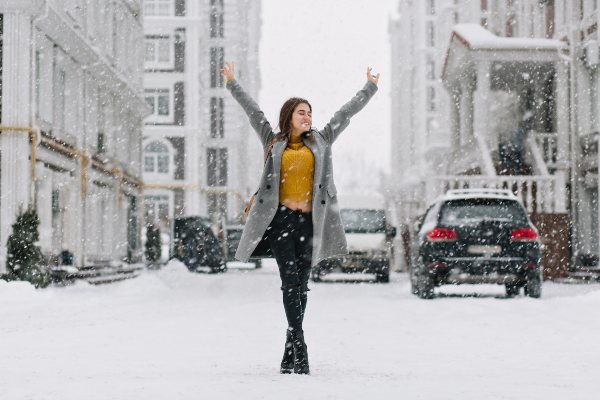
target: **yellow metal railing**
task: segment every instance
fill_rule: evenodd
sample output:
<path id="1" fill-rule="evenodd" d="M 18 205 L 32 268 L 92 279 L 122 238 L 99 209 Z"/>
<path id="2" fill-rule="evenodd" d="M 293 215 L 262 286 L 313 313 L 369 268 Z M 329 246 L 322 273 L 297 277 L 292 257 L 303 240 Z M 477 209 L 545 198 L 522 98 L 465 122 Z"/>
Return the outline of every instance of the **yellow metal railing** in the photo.
<path id="1" fill-rule="evenodd" d="M 143 181 L 134 177 L 125 174 L 121 167 L 109 168 L 96 160 L 83 150 L 66 145 L 50 137 L 41 136 L 40 143 L 47 147 L 72 159 L 79 158 L 81 166 L 80 181 L 80 186 L 81 196 L 84 197 L 88 195 L 88 171 L 90 166 L 111 176 L 118 180 L 119 186 L 117 189 L 119 196 L 122 194 L 122 184 L 125 182 L 129 184 L 141 188 L 145 187 Z M 40 133 L 38 129 L 28 126 L 8 126 L 0 125 L 0 132 L 20 132 L 29 133 L 31 145 L 31 176 L 32 182 L 36 181 L 37 143 Z"/>

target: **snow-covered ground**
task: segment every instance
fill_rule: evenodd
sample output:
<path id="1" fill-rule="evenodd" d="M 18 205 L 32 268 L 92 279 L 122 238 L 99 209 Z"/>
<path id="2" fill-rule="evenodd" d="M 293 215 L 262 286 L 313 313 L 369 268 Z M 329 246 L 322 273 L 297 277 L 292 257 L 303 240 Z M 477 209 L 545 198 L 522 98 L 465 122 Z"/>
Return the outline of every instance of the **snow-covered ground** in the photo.
<path id="1" fill-rule="evenodd" d="M 149 271 L 134 280 L 103 286 L 78 285 L 37 291 L 26 284 L 0 282 L 0 399 L 104 400 L 125 399 L 287 399 L 597 399 L 600 394 L 600 285 L 563 285 L 545 282 L 542 300 L 520 297 L 506 300 L 503 287 L 487 286 L 444 287 L 435 300 L 421 300 L 411 295 L 405 274 L 393 274 L 391 284 L 355 283 L 312 283 L 305 326 L 312 376 L 279 375 L 278 368 L 283 349 L 285 325 L 277 272 L 273 262 L 258 270 L 230 269 L 225 275 L 192 274 L 175 261 L 160 271 Z"/>

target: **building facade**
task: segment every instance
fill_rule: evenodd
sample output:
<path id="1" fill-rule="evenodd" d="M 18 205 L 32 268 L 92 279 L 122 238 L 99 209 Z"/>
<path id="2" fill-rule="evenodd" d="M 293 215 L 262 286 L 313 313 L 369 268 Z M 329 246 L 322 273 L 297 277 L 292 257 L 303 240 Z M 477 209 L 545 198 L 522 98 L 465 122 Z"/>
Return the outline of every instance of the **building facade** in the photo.
<path id="1" fill-rule="evenodd" d="M 5 271 L 6 243 L 19 210 L 33 205 L 37 210 L 40 220 L 40 246 L 48 264 L 57 263 L 61 252 L 67 251 L 73 255 L 76 266 L 113 261 L 137 261 L 142 255 L 140 235 L 141 217 L 141 157 L 142 121 L 147 112 L 142 92 L 143 67 L 141 2 L 137 0 L 113 0 L 100 3 L 94 0 L 5 0 L 0 3 L 0 241 L 0 271 Z"/>
<path id="2" fill-rule="evenodd" d="M 597 259 L 599 254 L 597 148 L 598 83 L 597 78 L 598 52 L 598 2 L 594 0 L 569 1 L 565 0 L 428 0 L 424 1 L 402 0 L 399 4 L 399 16 L 390 22 L 393 71 L 392 120 L 393 144 L 392 163 L 397 179 L 391 182 L 399 219 L 408 225 L 424 211 L 428 202 L 445 190 L 458 187 L 508 187 L 520 195 L 534 220 L 544 229 L 554 232 L 554 236 L 545 236 L 549 245 L 568 249 L 569 256 L 562 253 L 556 262 L 574 266 L 584 259 Z M 522 155 L 516 162 L 510 153 L 516 146 Z"/>
<path id="3" fill-rule="evenodd" d="M 260 1 L 242 0 L 144 0 L 145 38 L 145 64 L 144 87 L 146 100 L 153 113 L 145 120 L 143 148 L 143 174 L 145 185 L 145 200 L 146 220 L 157 224 L 163 232 L 169 232 L 174 217 L 199 215 L 212 217 L 215 222 L 236 222 L 247 199 L 256 185 L 255 177 L 248 173 L 260 167 L 260 150 L 251 135 L 246 116 L 227 91 L 224 78 L 218 73 L 225 60 L 235 61 L 236 75 L 251 95 L 256 97 L 260 86 L 258 59 L 258 46 L 260 38 Z"/>

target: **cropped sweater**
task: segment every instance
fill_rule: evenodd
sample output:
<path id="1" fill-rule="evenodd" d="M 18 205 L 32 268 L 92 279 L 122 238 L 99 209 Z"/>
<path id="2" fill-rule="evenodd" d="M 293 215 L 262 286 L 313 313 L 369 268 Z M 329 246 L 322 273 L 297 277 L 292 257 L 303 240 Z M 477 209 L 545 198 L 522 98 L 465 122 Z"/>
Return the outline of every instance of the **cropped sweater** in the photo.
<path id="1" fill-rule="evenodd" d="M 281 168 L 281 177 L 279 195 L 279 203 L 294 202 L 312 202 L 313 190 L 314 171 L 315 163 L 314 156 L 310 149 L 305 145 L 300 137 L 290 137 L 288 144 L 282 155 Z"/>

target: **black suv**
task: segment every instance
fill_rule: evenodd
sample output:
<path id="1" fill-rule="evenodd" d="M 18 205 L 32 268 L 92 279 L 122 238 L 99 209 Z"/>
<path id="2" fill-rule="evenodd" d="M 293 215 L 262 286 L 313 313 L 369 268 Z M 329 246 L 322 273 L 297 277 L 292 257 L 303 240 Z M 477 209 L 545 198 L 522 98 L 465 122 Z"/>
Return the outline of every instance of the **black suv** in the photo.
<path id="1" fill-rule="evenodd" d="M 198 271 L 198 267 L 208 266 L 211 272 L 226 272 L 226 264 L 222 248 L 218 240 L 212 232 L 210 218 L 199 216 L 186 217 L 176 218 L 174 222 L 174 240 L 173 257 L 183 262 L 191 272 Z"/>
<path id="2" fill-rule="evenodd" d="M 477 283 L 505 284 L 507 297 L 517 296 L 522 287 L 528 296 L 537 298 L 541 296 L 542 276 L 542 268 L 540 264 L 540 242 L 538 232 L 531 222 L 520 200 L 511 191 L 492 189 L 468 189 L 464 190 L 451 190 L 431 205 L 418 224 L 415 239 L 412 243 L 410 276 L 412 292 L 422 298 L 433 298 L 434 287 L 446 284 Z"/>

